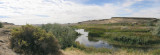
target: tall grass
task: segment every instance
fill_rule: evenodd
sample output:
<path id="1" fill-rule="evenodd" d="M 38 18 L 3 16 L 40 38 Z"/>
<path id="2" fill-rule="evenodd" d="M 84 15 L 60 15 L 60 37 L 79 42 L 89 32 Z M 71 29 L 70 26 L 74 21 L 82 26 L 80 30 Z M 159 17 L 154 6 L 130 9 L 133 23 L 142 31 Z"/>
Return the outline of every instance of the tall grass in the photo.
<path id="1" fill-rule="evenodd" d="M 62 49 L 66 49 L 64 48 L 68 47 L 72 46 L 75 41 L 75 40 L 77 37 L 78 33 L 72 28 L 71 27 L 58 24 L 44 24 L 46 25 L 42 25 L 42 29 L 46 30 L 47 32 L 51 32 L 55 35 L 58 40 L 60 44 Z"/>

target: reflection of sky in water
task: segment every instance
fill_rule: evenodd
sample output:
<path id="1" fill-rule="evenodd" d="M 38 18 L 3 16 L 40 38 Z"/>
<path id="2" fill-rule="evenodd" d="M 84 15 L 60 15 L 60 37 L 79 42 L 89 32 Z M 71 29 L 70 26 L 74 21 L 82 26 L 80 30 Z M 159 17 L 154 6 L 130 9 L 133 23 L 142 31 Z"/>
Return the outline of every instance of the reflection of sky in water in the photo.
<path id="1" fill-rule="evenodd" d="M 81 44 L 84 44 L 86 46 L 90 46 L 98 48 L 103 47 L 108 48 L 112 48 L 112 46 L 105 42 L 101 40 L 97 41 L 98 42 L 93 41 L 89 41 L 87 35 L 88 37 L 88 32 L 85 32 L 84 29 L 80 29 L 76 30 L 77 32 L 83 34 L 79 36 L 76 40 L 77 41 Z"/>

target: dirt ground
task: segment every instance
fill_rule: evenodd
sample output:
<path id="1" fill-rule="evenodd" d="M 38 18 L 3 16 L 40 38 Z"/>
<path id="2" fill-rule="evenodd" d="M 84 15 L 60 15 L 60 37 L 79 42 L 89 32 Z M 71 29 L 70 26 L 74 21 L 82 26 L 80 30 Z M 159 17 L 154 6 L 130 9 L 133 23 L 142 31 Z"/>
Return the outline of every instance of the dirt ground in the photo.
<path id="1" fill-rule="evenodd" d="M 10 30 L 6 29 L 0 28 L 0 55 L 18 55 L 10 49 L 9 46 L 10 41 L 9 40 L 10 34 Z"/>

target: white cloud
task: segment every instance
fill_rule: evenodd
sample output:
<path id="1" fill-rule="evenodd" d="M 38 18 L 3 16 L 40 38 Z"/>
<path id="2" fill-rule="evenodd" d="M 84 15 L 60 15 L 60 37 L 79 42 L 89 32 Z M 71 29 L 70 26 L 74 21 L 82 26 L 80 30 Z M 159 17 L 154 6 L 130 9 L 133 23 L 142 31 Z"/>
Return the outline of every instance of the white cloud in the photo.
<path id="1" fill-rule="evenodd" d="M 82 2 L 81 3 L 89 1 L 90 0 L 65 0 L 68 1 L 78 2 Z"/>
<path id="2" fill-rule="evenodd" d="M 134 2 L 131 2 L 131 0 L 128 0 L 124 3 L 119 5 L 111 4 L 113 3 L 104 4 L 103 6 L 95 5 L 86 5 L 73 2 L 72 1 L 72 0 L 39 0 L 0 0 L 0 1 L 4 3 L 0 4 L 0 16 L 8 16 L 11 18 L 0 18 L 1 21 L 12 22 L 10 23 L 21 24 L 27 24 L 25 23 L 33 24 L 50 23 L 56 23 L 54 22 L 61 23 L 69 23 L 82 21 L 87 20 L 100 19 L 104 19 L 109 18 L 115 16 L 119 16 L 119 14 L 124 13 L 131 13 L 134 11 L 128 7 L 134 4 L 139 1 L 143 1 L 141 0 L 134 0 Z M 139 16 L 134 14 L 141 14 L 146 12 L 149 10 L 147 10 L 143 12 L 139 12 L 132 14 L 135 16 Z M 155 14 L 157 14 L 158 17 L 158 15 L 156 11 L 152 13 Z M 86 1 L 88 0 L 84 0 L 82 1 Z M 152 10 L 151 8 L 149 11 Z M 79 1 L 81 0 L 76 0 Z M 155 8 L 158 9 L 160 8 Z M 44 16 L 46 17 L 41 17 Z"/>
<path id="3" fill-rule="evenodd" d="M 127 0 L 124 2 L 125 3 L 121 5 L 124 7 L 129 7 L 134 4 L 138 2 L 144 1 L 142 0 Z"/>
<path id="4" fill-rule="evenodd" d="M 135 12 L 130 16 L 143 17 L 151 17 L 160 18 L 160 8 L 151 8 L 150 9 L 146 9 L 139 11 Z"/>
<path id="5" fill-rule="evenodd" d="M 76 22 L 85 20 L 94 19 L 102 19 L 107 18 L 113 16 L 115 16 L 118 9 L 119 8 L 111 4 L 106 4 L 103 6 L 91 5 L 87 5 L 77 4 L 73 2 L 69 1 L 59 0 L 50 0 L 46 1 L 42 0 L 0 0 L 5 3 L 3 4 L 1 4 L 0 7 L 6 7 L 4 8 L 0 8 L 0 13 L 4 13 L 1 15 L 6 15 L 11 17 L 12 18 L 8 18 L 0 19 L 3 21 L 12 22 L 16 24 L 21 24 L 30 23 L 34 24 L 39 23 L 46 23 L 50 22 L 52 23 L 56 22 L 61 23 Z M 46 15 L 50 17 L 43 17 L 33 16 L 35 15 Z M 17 12 L 19 13 L 14 13 Z"/>

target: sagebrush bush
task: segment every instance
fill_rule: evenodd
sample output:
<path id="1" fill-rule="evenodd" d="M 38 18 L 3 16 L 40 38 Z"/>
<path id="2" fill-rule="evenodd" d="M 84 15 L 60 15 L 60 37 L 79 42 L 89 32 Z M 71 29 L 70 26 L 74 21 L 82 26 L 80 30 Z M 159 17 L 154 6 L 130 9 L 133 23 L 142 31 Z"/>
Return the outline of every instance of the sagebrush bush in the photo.
<path id="1" fill-rule="evenodd" d="M 4 27 L 3 26 L 3 25 L 0 21 L 0 28 Z"/>
<path id="2" fill-rule="evenodd" d="M 75 40 L 77 37 L 77 32 L 72 28 L 71 27 L 58 24 L 45 24 L 47 25 L 42 25 L 42 29 L 45 29 L 48 33 L 50 31 L 51 32 L 55 35 L 58 40 L 60 44 L 62 49 L 64 49 L 64 48 L 72 46 L 75 41 Z"/>
<path id="3" fill-rule="evenodd" d="M 11 41 L 11 47 L 15 52 L 26 55 L 61 55 L 61 52 L 58 50 L 60 49 L 59 44 L 55 37 L 52 33 L 48 33 L 44 30 L 43 30 L 40 28 L 29 25 L 24 25 L 26 26 L 23 26 L 20 28 L 13 29 L 11 33 L 12 34 Z"/>

